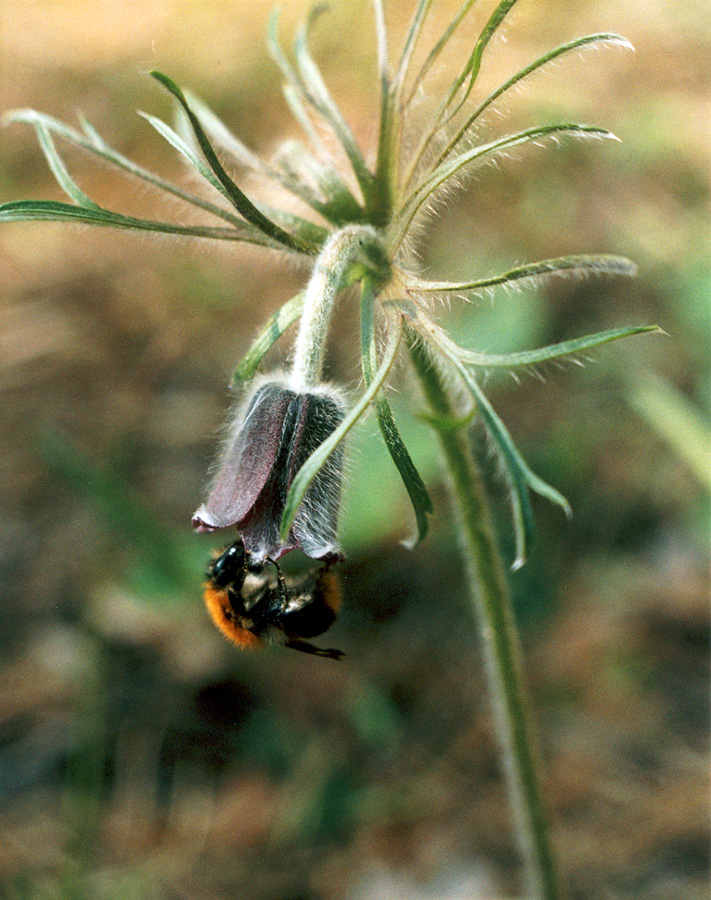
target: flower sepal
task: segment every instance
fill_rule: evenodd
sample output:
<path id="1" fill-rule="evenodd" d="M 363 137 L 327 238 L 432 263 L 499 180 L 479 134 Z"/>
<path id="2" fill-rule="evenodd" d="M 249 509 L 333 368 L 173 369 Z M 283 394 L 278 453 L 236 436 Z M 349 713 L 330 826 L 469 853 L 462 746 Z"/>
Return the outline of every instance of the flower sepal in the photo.
<path id="1" fill-rule="evenodd" d="M 251 564 L 259 564 L 268 559 L 276 560 L 288 551 L 298 548 L 307 556 L 315 559 L 332 560 L 342 556 L 336 538 L 343 466 L 343 447 L 337 446 L 314 477 L 286 536 L 280 537 L 280 526 L 288 493 L 295 476 L 306 460 L 338 428 L 345 416 L 345 401 L 338 391 L 326 385 L 316 385 L 300 392 L 290 388 L 288 382 L 272 375 L 268 379 L 257 381 L 237 411 L 229 427 L 208 497 L 192 518 L 193 527 L 201 532 L 235 527 L 243 541 Z"/>

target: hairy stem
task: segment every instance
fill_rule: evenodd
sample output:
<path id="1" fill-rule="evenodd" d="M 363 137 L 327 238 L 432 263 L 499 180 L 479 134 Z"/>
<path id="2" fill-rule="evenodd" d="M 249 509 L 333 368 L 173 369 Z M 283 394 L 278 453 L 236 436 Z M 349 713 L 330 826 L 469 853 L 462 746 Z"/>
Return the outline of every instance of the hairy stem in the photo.
<path id="1" fill-rule="evenodd" d="M 290 378 L 292 389 L 299 391 L 321 381 L 327 333 L 333 308 L 338 292 L 347 284 L 355 266 L 359 265 L 369 271 L 373 270 L 382 276 L 381 269 L 387 265 L 381 243 L 376 231 L 369 226 L 349 225 L 334 233 L 326 242 L 316 262 L 306 289 L 299 331 L 296 339 Z"/>
<path id="2" fill-rule="evenodd" d="M 499 740 L 528 880 L 528 896 L 542 900 L 557 900 L 561 897 L 551 845 L 549 815 L 541 794 L 538 760 L 529 719 L 529 702 L 525 689 L 520 646 L 512 611 L 507 581 L 499 550 L 495 539 L 482 480 L 464 432 L 444 425 L 437 430 L 457 521 L 470 593 L 481 627 L 481 636 Z M 414 331 L 406 327 L 410 354 L 426 400 L 436 418 L 452 423 L 456 415 L 441 375 Z"/>

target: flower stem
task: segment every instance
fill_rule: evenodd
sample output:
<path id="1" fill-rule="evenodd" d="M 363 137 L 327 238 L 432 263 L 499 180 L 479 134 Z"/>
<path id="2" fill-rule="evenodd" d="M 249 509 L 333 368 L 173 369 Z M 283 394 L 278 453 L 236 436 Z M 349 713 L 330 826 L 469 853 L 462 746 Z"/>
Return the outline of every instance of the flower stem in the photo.
<path id="1" fill-rule="evenodd" d="M 337 231 L 327 240 L 316 261 L 306 289 L 299 331 L 295 342 L 290 381 L 293 390 L 302 391 L 321 381 L 327 333 L 333 307 L 337 294 L 353 277 L 353 267 L 357 264 L 380 277 L 387 277 L 388 266 L 380 238 L 373 227 L 361 225 L 349 225 Z"/>
<path id="2" fill-rule="evenodd" d="M 414 331 L 406 326 L 410 355 L 424 394 L 434 416 L 444 424 L 437 430 L 459 528 L 461 549 L 464 559 L 471 597 L 481 625 L 481 635 L 496 724 L 528 882 L 528 896 L 542 900 L 558 900 L 561 896 L 550 839 L 549 814 L 541 794 L 538 760 L 529 719 L 529 702 L 525 688 L 520 646 L 512 611 L 507 581 L 492 527 L 483 483 L 462 428 L 446 427 L 456 416 L 441 374 Z"/>

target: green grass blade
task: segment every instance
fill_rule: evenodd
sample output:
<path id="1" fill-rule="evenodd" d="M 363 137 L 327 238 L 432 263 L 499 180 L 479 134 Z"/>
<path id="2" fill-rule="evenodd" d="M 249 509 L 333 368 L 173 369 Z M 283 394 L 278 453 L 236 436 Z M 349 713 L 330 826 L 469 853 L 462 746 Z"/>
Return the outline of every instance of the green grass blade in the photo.
<path id="1" fill-rule="evenodd" d="M 638 373 L 628 379 L 627 398 L 630 404 L 685 463 L 705 489 L 711 490 L 711 430 L 707 419 L 676 386 L 648 371 Z"/>

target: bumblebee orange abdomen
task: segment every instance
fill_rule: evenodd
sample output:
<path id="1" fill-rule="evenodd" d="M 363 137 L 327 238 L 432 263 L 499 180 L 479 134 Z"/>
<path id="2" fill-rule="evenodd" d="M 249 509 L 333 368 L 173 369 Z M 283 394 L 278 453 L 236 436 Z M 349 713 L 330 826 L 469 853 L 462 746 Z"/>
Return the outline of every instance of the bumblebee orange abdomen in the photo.
<path id="1" fill-rule="evenodd" d="M 239 624 L 232 610 L 227 588 L 220 588 L 209 582 L 205 585 L 204 598 L 207 609 L 213 622 L 226 638 L 242 649 L 254 649 L 264 646 L 263 641 L 255 634 Z"/>

